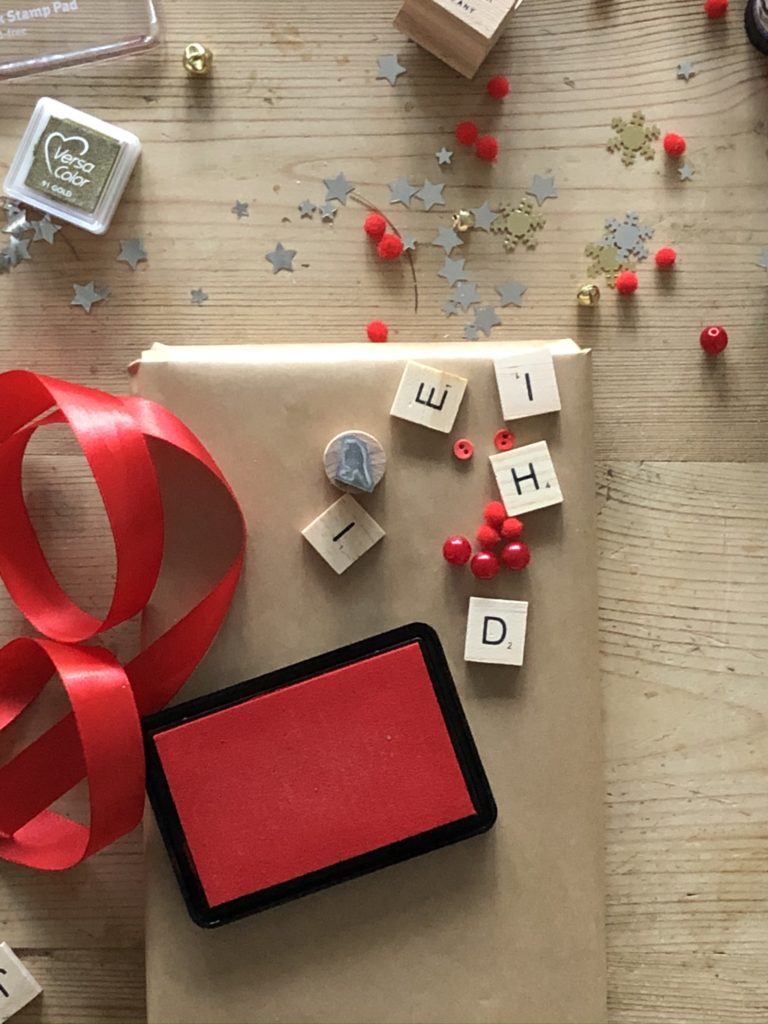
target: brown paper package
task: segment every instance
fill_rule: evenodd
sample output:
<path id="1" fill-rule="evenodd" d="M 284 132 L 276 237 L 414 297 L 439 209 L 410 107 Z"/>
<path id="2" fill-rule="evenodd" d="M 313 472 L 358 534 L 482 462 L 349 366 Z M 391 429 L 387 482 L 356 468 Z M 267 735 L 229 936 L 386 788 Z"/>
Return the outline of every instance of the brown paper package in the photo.
<path id="1" fill-rule="evenodd" d="M 134 389 L 179 415 L 211 450 L 241 502 L 249 529 L 246 567 L 231 612 L 207 657 L 179 699 L 214 690 L 411 621 L 430 622 L 441 638 L 498 805 L 499 820 L 491 832 L 209 932 L 190 922 L 151 814 L 147 815 L 147 971 L 149 1024 L 238 1022 L 317 1022 L 323 1024 L 444 1024 L 601 1021 L 605 1014 L 602 734 L 597 654 L 590 355 L 570 342 L 552 343 L 563 412 L 509 423 L 520 444 L 548 440 L 565 502 L 525 516 L 525 537 L 533 552 L 529 570 L 484 582 L 442 561 L 441 544 L 453 532 L 473 536 L 486 501 L 499 496 L 488 460 L 502 422 L 492 359 L 538 343 L 152 348 L 133 370 Z M 192 602 L 232 548 L 234 530 L 216 490 L 163 450 L 159 454 L 167 511 L 168 559 L 145 625 L 148 637 L 167 626 Z M 382 484 L 361 502 L 386 531 L 386 538 L 339 577 L 301 537 L 301 529 L 340 496 L 324 475 L 322 454 L 331 437 L 353 427 L 375 435 L 385 447 L 389 464 Z M 463 656 L 467 609 L 470 595 L 530 601 L 525 663 L 521 669 L 466 663 Z M 409 358 L 464 376 L 470 383 L 453 432 L 449 436 L 389 416 L 390 404 Z M 464 436 L 475 442 L 475 458 L 463 464 L 452 456 L 453 439 Z"/>

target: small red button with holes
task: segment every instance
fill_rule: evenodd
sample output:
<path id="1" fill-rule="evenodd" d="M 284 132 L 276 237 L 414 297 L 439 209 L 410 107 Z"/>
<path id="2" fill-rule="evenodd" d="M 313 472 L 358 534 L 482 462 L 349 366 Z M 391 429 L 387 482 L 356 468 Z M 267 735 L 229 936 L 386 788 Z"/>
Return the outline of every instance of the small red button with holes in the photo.
<path id="1" fill-rule="evenodd" d="M 474 446 L 472 442 L 464 437 L 456 441 L 453 446 L 453 453 L 456 458 L 462 461 L 466 461 L 472 458 L 474 453 Z"/>
<path id="2" fill-rule="evenodd" d="M 494 444 L 497 450 L 501 452 L 511 450 L 515 444 L 515 436 L 507 429 L 500 429 L 494 436 Z"/>

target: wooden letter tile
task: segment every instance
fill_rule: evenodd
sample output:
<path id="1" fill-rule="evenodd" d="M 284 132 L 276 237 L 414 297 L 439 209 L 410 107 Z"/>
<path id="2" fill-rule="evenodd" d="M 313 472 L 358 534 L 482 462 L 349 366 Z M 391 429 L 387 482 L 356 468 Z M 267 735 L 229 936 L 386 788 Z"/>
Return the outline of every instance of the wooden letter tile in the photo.
<path id="1" fill-rule="evenodd" d="M 559 411 L 561 404 L 552 354 L 548 349 L 542 349 L 499 358 L 494 363 L 498 389 L 504 419 L 508 420 Z"/>
<path id="2" fill-rule="evenodd" d="M 397 391 L 390 415 L 419 424 L 444 433 L 449 433 L 452 429 L 467 386 L 467 379 L 415 362 L 408 362 L 406 366 Z"/>
<path id="3" fill-rule="evenodd" d="M 41 987 L 7 944 L 3 941 L 0 945 L 0 1023 L 8 1020 L 34 999 L 42 991 Z"/>
<path id="4" fill-rule="evenodd" d="M 384 536 L 385 532 L 351 495 L 347 494 L 327 509 L 302 531 L 303 536 L 338 574 L 343 573 Z"/>
<path id="5" fill-rule="evenodd" d="M 471 597 L 469 607 L 465 646 L 464 661 L 519 666 L 523 664 L 528 607 L 527 602 Z"/>
<path id="6" fill-rule="evenodd" d="M 530 445 L 493 455 L 490 459 L 508 516 L 517 516 L 524 513 L 562 503 L 563 497 L 546 441 L 541 441 Z"/>

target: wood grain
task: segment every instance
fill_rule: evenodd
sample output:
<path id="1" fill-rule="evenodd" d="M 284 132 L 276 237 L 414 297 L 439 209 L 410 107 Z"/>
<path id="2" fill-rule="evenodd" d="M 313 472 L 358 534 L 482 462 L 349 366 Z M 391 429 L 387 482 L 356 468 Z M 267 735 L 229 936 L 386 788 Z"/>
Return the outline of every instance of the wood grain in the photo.
<path id="1" fill-rule="evenodd" d="M 607 794 L 611 1019 L 620 1022 L 749 1021 L 768 1019 L 766 870 L 768 866 L 765 727 L 768 572 L 763 522 L 768 489 L 766 272 L 753 265 L 768 236 L 765 196 L 768 125 L 764 61 L 747 45 L 737 4 L 723 22 L 708 23 L 698 1 L 526 0 L 475 82 L 469 84 L 393 31 L 394 2 L 166 1 L 167 44 L 145 57 L 0 86 L 0 170 L 5 170 L 37 96 L 49 94 L 137 131 L 145 153 L 108 236 L 99 239 L 65 227 L 53 248 L 34 246 L 35 261 L 0 279 L 0 369 L 24 366 L 124 393 L 126 364 L 151 342 L 362 340 L 367 320 L 385 318 L 396 340 L 460 339 L 466 318 L 445 319 L 439 309 L 448 289 L 436 275 L 443 255 L 429 243 L 452 208 L 520 196 L 534 173 L 555 172 L 561 197 L 542 208 L 548 220 L 535 252 L 504 255 L 496 237 L 475 233 L 461 251 L 487 302 L 495 300 L 493 285 L 510 276 L 529 285 L 523 308 L 507 307 L 495 337 L 571 336 L 594 349 L 601 549 L 602 639 L 608 746 Z M 0 868 L 0 935 L 20 952 L 47 992 L 17 1018 L 22 1021 L 140 1021 L 144 1015 L 141 845 L 134 835 L 70 874 L 47 876 Z M 36 447 L 26 486 L 53 558 L 77 597 L 97 609 L 109 599 L 114 562 L 96 495 L 66 440 L 52 430 Z M 574 292 L 587 278 L 584 245 L 601 237 L 604 220 L 629 210 L 657 228 L 653 244 L 673 244 L 681 253 L 677 270 L 663 277 L 645 262 L 635 299 L 621 301 L 608 289 L 594 311 L 576 307 Z M 415 260 L 419 309 L 408 268 L 376 262 L 361 231 L 365 208 L 350 202 L 330 225 L 298 220 L 297 202 L 323 199 L 322 179 L 340 170 L 422 244 Z M 604 150 L 612 117 L 636 110 L 686 137 L 697 178 L 684 186 L 663 154 L 628 169 Z M 503 154 L 494 168 L 458 151 L 452 167 L 438 169 L 433 153 L 450 140 L 455 121 L 469 116 L 500 138 Z M 446 181 L 447 210 L 389 207 L 387 183 L 400 175 Z M 196 36 L 216 51 L 216 74 L 209 82 L 188 82 L 179 66 L 182 46 Z M 93 279 L 114 293 L 89 316 L 68 306 L 72 283 Z M 697 348 L 698 331 L 706 322 L 724 323 L 732 338 L 725 357 L 708 361 Z M 134 273 L 115 261 L 119 238 L 143 237 L 151 259 Z M 278 239 L 298 250 L 295 273 L 273 276 L 263 256 Z M 409 70 L 394 89 L 375 79 L 377 55 L 393 51 Z M 485 76 L 508 72 L 513 93 L 499 106 L 483 95 Z M 0 642 L 25 628 L 7 600 L 0 601 Z M 699 73 L 687 84 L 675 78 L 676 63 L 693 58 Z M 236 198 L 251 202 L 251 217 L 238 223 L 229 211 Z M 188 301 L 190 288 L 204 287 L 211 300 L 200 309 Z M 130 628 L 113 639 L 125 656 L 137 639 Z"/>

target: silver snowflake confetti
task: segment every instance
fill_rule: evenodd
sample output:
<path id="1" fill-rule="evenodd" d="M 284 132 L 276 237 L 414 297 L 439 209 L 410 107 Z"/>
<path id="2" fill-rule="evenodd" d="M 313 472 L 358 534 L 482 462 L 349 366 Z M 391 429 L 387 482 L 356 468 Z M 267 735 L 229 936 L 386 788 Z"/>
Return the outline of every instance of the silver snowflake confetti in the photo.
<path id="1" fill-rule="evenodd" d="M 689 60 L 681 61 L 677 66 L 677 70 L 676 74 L 678 79 L 682 79 L 686 81 L 689 81 L 691 77 L 695 76 L 696 72 L 694 64 Z"/>
<path id="2" fill-rule="evenodd" d="M 332 202 L 326 202 L 317 208 L 322 220 L 326 222 L 333 221 L 338 211 L 338 207 L 334 206 Z"/>
<path id="3" fill-rule="evenodd" d="M 527 290 L 527 286 L 516 281 L 509 280 L 495 286 L 496 291 L 500 297 L 500 304 L 505 307 L 511 304 L 519 307 L 523 305 L 523 296 Z"/>
<path id="4" fill-rule="evenodd" d="M 311 218 L 317 208 L 315 204 L 308 199 L 306 199 L 298 204 L 298 208 L 301 218 Z"/>
<path id="5" fill-rule="evenodd" d="M 73 284 L 75 295 L 69 304 L 72 306 L 80 306 L 86 313 L 90 313 L 93 305 L 105 300 L 109 297 L 110 293 L 109 289 L 97 287 L 93 281 L 85 285 Z"/>
<path id="6" fill-rule="evenodd" d="M 470 210 L 474 216 L 474 226 L 479 229 L 484 231 L 489 232 L 497 214 L 491 207 L 487 200 L 480 207 Z"/>
<path id="7" fill-rule="evenodd" d="M 346 205 L 348 195 L 355 190 L 355 186 L 347 180 L 343 172 L 340 172 L 335 178 L 329 179 L 323 179 L 327 189 L 325 197 L 326 201 L 331 201 L 336 200 Z"/>
<path id="8" fill-rule="evenodd" d="M 470 324 L 464 327 L 463 336 L 465 340 L 475 341 L 478 340 L 479 334 L 479 330 L 474 324 Z"/>
<path id="9" fill-rule="evenodd" d="M 377 59 L 378 69 L 376 80 L 386 79 L 391 86 L 395 86 L 400 75 L 406 73 L 407 69 L 400 64 L 398 56 L 393 54 L 379 56 Z"/>
<path id="10" fill-rule="evenodd" d="M 423 185 L 416 193 L 416 197 L 422 201 L 426 210 L 430 210 L 436 205 L 445 205 L 443 194 L 444 184 L 440 184 L 432 183 L 429 179 L 425 179 Z"/>
<path id="11" fill-rule="evenodd" d="M 480 295 L 478 287 L 475 282 L 464 281 L 455 285 L 452 292 L 452 300 L 456 302 L 465 311 L 473 304 L 479 303 L 480 299 Z"/>
<path id="12" fill-rule="evenodd" d="M 447 318 L 458 314 L 459 307 L 458 304 L 450 298 L 441 306 L 441 310 Z"/>
<path id="13" fill-rule="evenodd" d="M 197 288 L 190 291 L 192 305 L 202 306 L 209 298 L 208 294 L 201 288 Z"/>
<path id="14" fill-rule="evenodd" d="M 609 244 L 615 247 L 621 261 L 626 262 L 633 257 L 640 261 L 648 257 L 648 250 L 645 243 L 654 236 L 654 229 L 648 225 L 641 224 L 636 212 L 627 212 L 622 221 L 612 218 L 606 220 L 605 225 L 606 233 L 602 240 L 603 244 Z"/>
<path id="15" fill-rule="evenodd" d="M 55 239 L 55 235 L 61 230 L 61 226 L 53 222 L 47 214 L 43 218 L 33 221 L 31 225 L 33 232 L 32 242 L 44 241 L 53 246 Z"/>
<path id="16" fill-rule="evenodd" d="M 478 309 L 475 314 L 475 319 L 472 326 L 484 333 L 486 337 L 490 336 L 493 327 L 498 326 L 502 323 L 494 308 L 490 306 L 486 306 Z"/>
<path id="17" fill-rule="evenodd" d="M 440 247 L 448 255 L 458 246 L 463 245 L 463 239 L 451 228 L 441 225 L 438 230 L 438 233 L 432 243 L 433 246 Z"/>
<path id="18" fill-rule="evenodd" d="M 406 207 L 410 207 L 411 200 L 418 191 L 418 187 L 411 185 L 407 178 L 402 177 L 389 184 L 390 194 L 390 203 L 395 204 L 400 203 Z"/>
<path id="19" fill-rule="evenodd" d="M 439 165 L 450 165 L 453 157 L 453 152 L 443 146 L 440 150 L 435 153 Z"/>
<path id="20" fill-rule="evenodd" d="M 453 285 L 460 281 L 464 281 L 468 280 L 467 276 L 464 269 L 465 259 L 453 259 L 447 256 L 443 266 L 437 275 L 447 280 L 450 285 Z"/>
<path id="21" fill-rule="evenodd" d="M 547 199 L 554 199 L 558 198 L 559 194 L 555 184 L 555 180 L 553 176 L 543 176 L 535 173 L 531 185 L 527 190 L 527 194 L 534 195 L 540 208 Z"/>
<path id="22" fill-rule="evenodd" d="M 120 240 L 121 249 L 119 255 L 115 258 L 119 262 L 125 262 L 135 271 L 139 262 L 148 260 L 147 254 L 140 239 L 133 239 L 129 240 Z"/>
<path id="23" fill-rule="evenodd" d="M 234 205 L 230 211 L 236 216 L 238 220 L 249 217 L 249 204 L 238 200 L 236 200 Z"/>
<path id="24" fill-rule="evenodd" d="M 283 270 L 293 272 L 293 260 L 296 255 L 296 251 L 287 249 L 283 246 L 282 242 L 278 242 L 273 250 L 266 254 L 265 259 L 273 265 L 273 275 Z"/>
<path id="25" fill-rule="evenodd" d="M 401 235 L 401 239 L 403 243 L 403 251 L 415 251 L 417 243 L 415 236 L 409 232 L 403 232 Z"/>
<path id="26" fill-rule="evenodd" d="M 689 181 L 693 180 L 695 173 L 695 169 L 691 165 L 686 162 L 682 167 L 678 168 L 678 174 L 681 181 Z"/>

